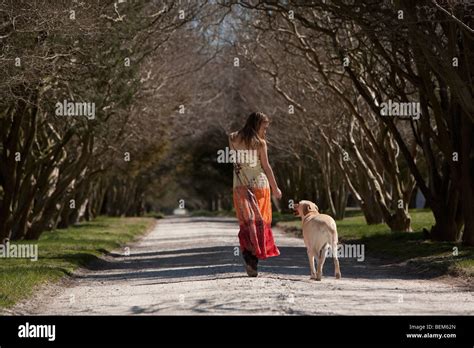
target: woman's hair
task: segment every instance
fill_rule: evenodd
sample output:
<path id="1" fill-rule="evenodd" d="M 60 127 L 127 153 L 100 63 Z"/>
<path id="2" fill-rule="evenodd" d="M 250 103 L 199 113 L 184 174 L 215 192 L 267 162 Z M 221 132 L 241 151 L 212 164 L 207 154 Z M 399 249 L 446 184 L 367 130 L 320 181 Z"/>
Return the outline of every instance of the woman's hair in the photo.
<path id="1" fill-rule="evenodd" d="M 247 147 L 251 148 L 255 148 L 261 145 L 265 139 L 261 138 L 258 133 L 261 127 L 264 122 L 269 122 L 269 117 L 262 112 L 252 112 L 248 117 L 245 124 L 237 133 L 237 137 L 239 137 L 241 141 L 243 141 Z"/>

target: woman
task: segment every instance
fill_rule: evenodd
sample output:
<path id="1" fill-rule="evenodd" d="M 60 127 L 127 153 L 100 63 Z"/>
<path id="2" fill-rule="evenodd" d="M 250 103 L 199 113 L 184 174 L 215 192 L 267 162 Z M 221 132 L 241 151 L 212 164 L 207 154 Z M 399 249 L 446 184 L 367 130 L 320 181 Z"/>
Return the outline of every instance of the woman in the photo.
<path id="1" fill-rule="evenodd" d="M 240 225 L 239 238 L 240 246 L 245 263 L 247 274 L 255 278 L 258 274 L 257 268 L 258 260 L 280 255 L 280 253 L 274 242 L 271 226 L 272 212 L 270 188 L 276 198 L 280 199 L 282 194 L 278 187 L 271 167 L 268 161 L 267 146 L 265 139 L 266 131 L 269 125 L 269 118 L 261 112 L 255 112 L 250 114 L 243 128 L 236 132 L 230 134 L 229 138 L 230 148 L 237 154 L 234 166 L 233 197 L 235 210 Z"/>

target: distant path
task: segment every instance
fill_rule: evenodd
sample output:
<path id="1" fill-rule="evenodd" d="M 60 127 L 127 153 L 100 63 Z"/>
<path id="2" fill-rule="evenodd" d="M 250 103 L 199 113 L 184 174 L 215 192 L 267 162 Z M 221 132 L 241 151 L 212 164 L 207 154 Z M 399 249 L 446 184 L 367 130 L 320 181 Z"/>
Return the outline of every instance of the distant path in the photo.
<path id="1" fill-rule="evenodd" d="M 34 298 L 15 307 L 14 312 L 21 314 L 111 314 L 116 315 L 139 314 L 227 314 L 231 315 L 276 314 L 341 314 L 345 315 L 434 314 L 474 314 L 473 296 L 465 289 L 449 284 L 444 280 L 414 279 L 404 275 L 396 267 L 378 266 L 368 260 L 359 263 L 354 259 L 341 259 L 342 280 L 334 280 L 332 259 L 327 259 L 323 282 L 310 281 L 307 257 L 302 239 L 286 235 L 275 228 L 275 238 L 282 256 L 261 262 L 259 278 L 248 278 L 244 272 L 240 256 L 234 256 L 234 248 L 238 246 L 237 232 L 238 228 L 236 220 L 228 218 L 206 218 L 170 217 L 159 221 L 153 231 L 130 248 L 130 256 L 115 255 L 107 257 L 97 270 L 80 270 L 75 278 L 62 284 L 39 292 Z"/>

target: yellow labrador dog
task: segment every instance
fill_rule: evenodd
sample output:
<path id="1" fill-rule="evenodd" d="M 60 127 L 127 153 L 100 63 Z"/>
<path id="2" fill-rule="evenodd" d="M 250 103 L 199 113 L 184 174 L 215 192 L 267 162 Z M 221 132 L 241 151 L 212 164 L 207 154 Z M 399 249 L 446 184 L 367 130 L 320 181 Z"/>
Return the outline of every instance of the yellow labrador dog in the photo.
<path id="1" fill-rule="evenodd" d="M 319 209 L 315 203 L 307 200 L 303 200 L 294 205 L 295 215 L 302 217 L 302 227 L 304 240 L 307 250 L 311 273 L 311 279 L 321 281 L 323 267 L 328 249 L 331 246 L 335 267 L 335 277 L 340 280 L 341 276 L 339 262 L 337 256 L 337 251 L 338 237 L 336 224 L 333 218 L 328 215 L 319 213 Z M 317 259 L 317 272 L 315 269 L 314 259 L 316 255 Z"/>

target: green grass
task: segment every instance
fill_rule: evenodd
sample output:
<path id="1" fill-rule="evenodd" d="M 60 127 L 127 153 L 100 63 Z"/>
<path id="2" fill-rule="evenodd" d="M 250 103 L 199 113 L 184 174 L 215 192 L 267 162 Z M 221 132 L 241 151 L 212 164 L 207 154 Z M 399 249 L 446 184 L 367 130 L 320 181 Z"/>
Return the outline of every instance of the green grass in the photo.
<path id="1" fill-rule="evenodd" d="M 165 214 L 161 212 L 157 211 L 159 212 L 148 212 L 143 215 L 145 217 L 149 217 L 157 219 L 161 219 L 165 217 Z"/>
<path id="2" fill-rule="evenodd" d="M 10 307 L 18 301 L 31 295 L 36 287 L 47 282 L 57 281 L 62 277 L 70 274 L 80 266 L 84 266 L 97 259 L 100 255 L 118 248 L 123 245 L 134 240 L 149 229 L 155 223 L 153 218 L 123 218 L 99 217 L 93 221 L 82 223 L 69 228 L 44 233 L 37 242 L 38 246 L 38 261 L 33 261 L 26 259 L 0 258 L 0 308 Z"/>
<path id="3" fill-rule="evenodd" d="M 434 223 L 434 218 L 431 211 L 424 209 L 410 210 L 413 232 L 409 233 L 403 232 L 391 232 L 385 224 L 367 225 L 363 216 L 360 212 L 342 220 L 337 221 L 339 240 L 344 243 L 364 243 L 367 256 L 375 257 L 384 261 L 397 262 L 404 262 L 422 272 L 438 274 L 448 274 L 474 277 L 474 248 L 450 242 L 434 242 L 426 239 L 422 231 L 425 227 L 428 231 Z M 301 219 L 287 216 L 279 221 L 278 226 L 301 237 Z M 454 248 L 457 248 L 458 255 L 454 255 Z"/>
<path id="4" fill-rule="evenodd" d="M 283 222 L 288 223 L 288 226 L 292 224 L 293 221 L 296 228 L 298 220 L 301 223 L 301 219 L 297 217 L 292 214 L 285 213 L 281 213 L 277 211 L 273 211 L 272 214 L 272 225 L 275 225 Z"/>

